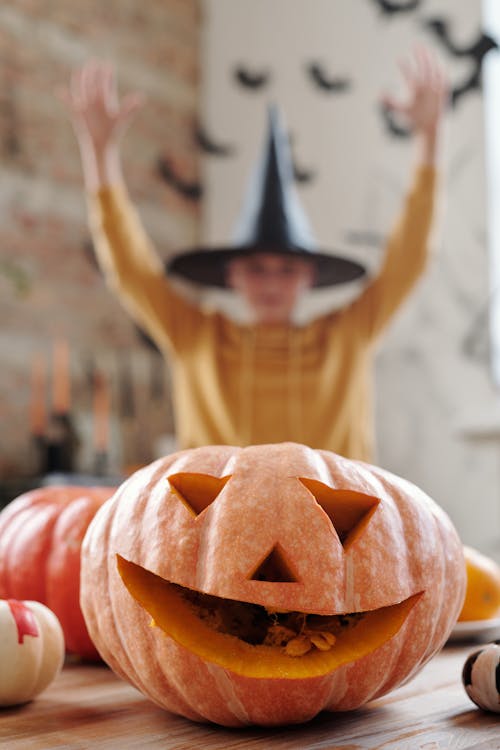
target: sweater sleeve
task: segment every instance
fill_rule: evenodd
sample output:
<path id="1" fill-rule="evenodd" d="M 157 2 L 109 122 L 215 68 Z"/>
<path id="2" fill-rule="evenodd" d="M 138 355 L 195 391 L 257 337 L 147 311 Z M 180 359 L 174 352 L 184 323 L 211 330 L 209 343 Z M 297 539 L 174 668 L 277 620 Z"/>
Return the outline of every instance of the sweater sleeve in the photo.
<path id="1" fill-rule="evenodd" d="M 429 238 L 434 213 L 436 173 L 434 167 L 425 166 L 418 168 L 413 185 L 406 199 L 403 211 L 389 239 L 382 265 L 377 275 L 347 311 L 354 314 L 358 324 L 368 338 L 374 338 L 381 332 L 412 289 L 424 271 L 429 254 Z"/>
<path id="2" fill-rule="evenodd" d="M 89 225 L 98 262 L 108 285 L 115 292 L 137 324 L 144 328 L 162 351 L 170 347 L 177 350 L 189 343 L 188 339 L 202 317 L 201 311 L 175 290 L 166 276 L 162 261 L 156 253 L 144 230 L 139 215 L 133 206 L 125 189 L 120 187 L 106 187 L 94 194 L 88 195 Z"/>

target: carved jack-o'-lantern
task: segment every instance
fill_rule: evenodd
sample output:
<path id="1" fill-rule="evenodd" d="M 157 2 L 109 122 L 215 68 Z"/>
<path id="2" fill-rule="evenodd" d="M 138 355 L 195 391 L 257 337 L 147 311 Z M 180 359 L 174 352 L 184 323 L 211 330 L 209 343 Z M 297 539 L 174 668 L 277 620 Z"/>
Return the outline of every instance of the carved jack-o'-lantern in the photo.
<path id="1" fill-rule="evenodd" d="M 322 710 L 350 710 L 391 689 L 409 677 L 442 646 L 456 620 L 464 596 L 465 572 L 461 543 L 446 514 L 415 486 L 375 467 L 293 443 L 242 448 L 212 446 L 179 452 L 160 460 L 131 476 L 95 517 L 84 540 L 82 559 L 82 607 L 89 631 L 99 651 L 114 670 L 163 707 L 198 721 L 213 721 L 225 725 L 274 724 L 307 720 Z"/>

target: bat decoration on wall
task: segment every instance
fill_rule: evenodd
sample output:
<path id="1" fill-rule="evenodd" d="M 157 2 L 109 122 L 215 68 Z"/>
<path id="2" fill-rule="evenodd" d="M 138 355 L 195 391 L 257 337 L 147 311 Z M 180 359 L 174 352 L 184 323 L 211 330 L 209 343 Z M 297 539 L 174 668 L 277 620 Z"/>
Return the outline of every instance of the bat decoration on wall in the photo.
<path id="1" fill-rule="evenodd" d="M 316 177 L 316 172 L 312 169 L 302 168 L 297 165 L 294 159 L 293 164 L 293 173 L 294 179 L 297 183 L 304 184 L 308 184 L 314 181 Z"/>
<path id="2" fill-rule="evenodd" d="M 203 192 L 202 185 L 198 182 L 190 182 L 185 180 L 177 175 L 170 161 L 164 157 L 160 157 L 157 162 L 157 172 L 164 182 L 178 193 L 187 199 L 195 202 L 201 199 Z"/>
<path id="3" fill-rule="evenodd" d="M 465 46 L 459 46 L 451 38 L 449 23 L 446 19 L 435 18 L 424 20 L 424 27 L 436 36 L 446 51 L 454 57 L 459 58 L 469 57 L 471 61 L 471 72 L 462 83 L 453 87 L 451 94 L 451 105 L 455 106 L 461 97 L 470 91 L 480 91 L 482 83 L 481 71 L 484 58 L 489 51 L 500 49 L 497 41 L 481 31 L 474 42 Z"/>
<path id="4" fill-rule="evenodd" d="M 208 155 L 222 158 L 235 156 L 237 152 L 234 146 L 230 145 L 219 144 L 206 134 L 202 126 L 199 126 L 195 134 L 195 140 L 201 151 Z M 316 176 L 315 170 L 299 166 L 294 157 L 292 158 L 294 179 L 297 183 L 306 184 L 313 182 Z M 199 184 L 200 198 L 203 191 Z M 289 135 L 291 144 L 293 140 L 293 136 Z"/>
<path id="5" fill-rule="evenodd" d="M 291 152 L 292 158 L 292 166 L 294 179 L 297 183 L 306 184 L 313 182 L 316 176 L 315 170 L 311 168 L 303 168 L 298 165 L 295 157 L 294 148 L 294 144 L 295 138 L 293 133 L 288 133 L 287 137 Z"/>
<path id="6" fill-rule="evenodd" d="M 196 143 L 201 150 L 201 151 L 210 156 L 225 157 L 234 156 L 236 151 L 233 145 L 220 143 L 215 142 L 207 133 L 208 132 L 200 124 L 195 131 L 195 139 Z"/>
<path id="7" fill-rule="evenodd" d="M 471 74 L 463 83 L 453 87 L 450 96 L 450 103 L 452 107 L 455 107 L 460 98 L 469 92 L 476 91 L 481 91 L 482 83 L 481 68 L 475 68 Z"/>
<path id="8" fill-rule="evenodd" d="M 405 2 L 393 2 L 390 0 L 374 0 L 374 1 L 381 11 L 384 16 L 392 17 L 393 15 L 411 12 L 417 10 L 421 4 L 421 0 L 408 0 Z"/>
<path id="9" fill-rule="evenodd" d="M 325 72 L 324 68 L 320 63 L 312 62 L 306 65 L 306 71 L 316 86 L 322 91 L 326 93 L 333 94 L 343 93 L 347 91 L 351 88 L 351 82 L 348 78 L 332 77 Z"/>
<path id="10" fill-rule="evenodd" d="M 233 74 L 234 79 L 237 84 L 248 89 L 256 91 L 265 88 L 268 84 L 271 78 L 269 71 L 256 72 L 252 71 L 240 64 L 234 69 Z"/>
<path id="11" fill-rule="evenodd" d="M 399 125 L 395 120 L 391 109 L 382 103 L 380 106 L 380 112 L 387 132 L 393 136 L 402 139 L 411 137 L 411 129 Z"/>
<path id="12" fill-rule="evenodd" d="M 451 38 L 449 27 L 449 22 L 445 19 L 426 19 L 423 25 L 435 34 L 442 44 L 445 49 L 454 57 L 472 57 L 477 63 L 481 63 L 485 55 L 492 49 L 498 49 L 498 44 L 493 38 L 486 34 L 481 33 L 475 41 L 468 46 L 459 46 L 455 44 Z"/>

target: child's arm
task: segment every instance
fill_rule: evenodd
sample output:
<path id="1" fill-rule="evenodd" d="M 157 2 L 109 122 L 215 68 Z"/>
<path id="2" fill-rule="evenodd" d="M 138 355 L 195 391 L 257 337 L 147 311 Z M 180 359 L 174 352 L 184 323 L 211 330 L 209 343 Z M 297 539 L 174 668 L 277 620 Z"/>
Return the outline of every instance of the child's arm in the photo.
<path id="1" fill-rule="evenodd" d="M 88 194 L 89 222 L 99 263 L 110 287 L 114 289 L 135 320 L 144 327 L 162 349 L 171 344 L 175 349 L 183 345 L 201 314 L 199 310 L 175 291 L 165 276 L 163 264 L 147 237 L 138 215 L 130 201 L 123 178 L 120 155 L 120 140 L 137 110 L 142 106 L 143 98 L 138 94 L 130 94 L 119 101 L 113 67 L 91 61 L 73 75 L 70 87 L 60 95 L 69 111 L 80 149 L 85 185 Z"/>
<path id="2" fill-rule="evenodd" d="M 438 158 L 442 117 L 447 94 L 447 85 L 443 70 L 432 55 L 423 48 L 416 52 L 414 65 L 405 64 L 401 65 L 409 90 L 408 102 L 403 104 L 389 97 L 385 97 L 385 103 L 394 111 L 404 116 L 416 136 L 418 150 L 416 175 L 402 214 L 390 236 L 382 266 L 375 278 L 351 307 L 352 313 L 357 313 L 359 324 L 371 337 L 376 336 L 384 327 L 411 290 L 425 268 L 429 253 L 429 237 L 434 213 L 436 169 Z"/>

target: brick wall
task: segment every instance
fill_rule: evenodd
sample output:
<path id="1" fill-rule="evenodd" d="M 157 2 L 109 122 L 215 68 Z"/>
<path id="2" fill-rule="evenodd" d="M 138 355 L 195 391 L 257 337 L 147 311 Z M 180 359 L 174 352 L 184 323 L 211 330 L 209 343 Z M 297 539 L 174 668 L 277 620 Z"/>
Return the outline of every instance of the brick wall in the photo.
<path id="1" fill-rule="evenodd" d="M 200 16 L 197 0 L 88 0 L 68 3 L 64 0 L 13 0 L 0 7 L 0 478 L 29 473 L 31 460 L 28 420 L 31 360 L 36 351 L 49 355 L 54 336 L 66 336 L 71 343 L 72 411 L 83 443 L 78 466 L 88 468 L 92 459 L 88 436 L 91 429 L 91 397 L 88 373 L 95 365 L 108 374 L 113 388 L 113 461 L 142 461 L 151 459 L 156 436 L 173 431 L 167 379 L 162 381 L 163 361 L 142 343 L 130 321 L 107 289 L 84 249 L 88 240 L 79 156 L 72 130 L 53 91 L 68 80 L 71 70 L 93 55 L 116 63 L 121 91 L 140 89 L 147 94 L 147 104 L 128 133 L 123 146 L 126 180 L 161 256 L 195 241 L 198 230 L 199 212 L 197 203 L 181 196 L 163 182 L 155 169 L 160 155 L 173 159 L 180 174 L 187 179 L 197 179 L 198 164 L 192 136 L 198 99 L 198 59 Z M 121 418 L 119 384 L 131 372 L 137 422 L 125 424 Z"/>

